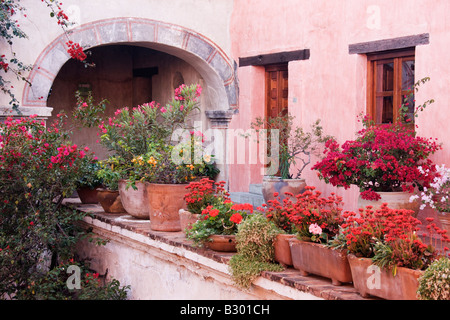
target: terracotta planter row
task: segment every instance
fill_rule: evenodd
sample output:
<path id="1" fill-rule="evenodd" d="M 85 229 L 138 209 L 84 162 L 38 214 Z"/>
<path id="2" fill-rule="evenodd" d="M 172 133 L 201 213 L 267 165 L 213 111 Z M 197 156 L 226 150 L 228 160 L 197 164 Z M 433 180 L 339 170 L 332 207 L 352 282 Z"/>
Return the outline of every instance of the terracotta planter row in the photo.
<path id="1" fill-rule="evenodd" d="M 299 271 L 304 277 L 312 274 L 324 277 L 330 279 L 333 285 L 341 285 L 345 283 L 352 284 L 359 293 L 365 298 L 373 296 L 389 300 L 417 300 L 416 292 L 419 285 L 419 278 L 423 273 L 423 271 L 399 267 L 395 276 L 388 270 L 382 270 L 373 264 L 370 258 L 359 258 L 350 254 L 348 255 L 344 252 L 340 250 L 335 250 L 317 243 L 301 241 L 292 235 L 278 235 L 275 247 L 275 252 L 276 260 L 286 266 L 292 266 Z M 290 252 L 286 250 L 286 241 L 289 245 Z"/>

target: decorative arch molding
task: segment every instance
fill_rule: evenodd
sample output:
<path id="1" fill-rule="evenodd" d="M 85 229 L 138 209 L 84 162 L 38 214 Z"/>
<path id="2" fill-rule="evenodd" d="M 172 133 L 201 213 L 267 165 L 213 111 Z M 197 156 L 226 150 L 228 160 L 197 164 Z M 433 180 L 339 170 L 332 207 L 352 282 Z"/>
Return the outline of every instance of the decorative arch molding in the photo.
<path id="1" fill-rule="evenodd" d="M 236 73 L 237 64 L 226 55 L 222 49 L 206 37 L 194 31 L 181 26 L 154 20 L 139 18 L 115 18 L 91 22 L 72 29 L 71 39 L 85 46 L 90 47 L 112 44 L 126 44 L 146 47 L 173 55 L 188 62 L 198 71 L 205 81 L 209 99 L 207 109 L 222 111 L 233 110 L 237 113 L 238 105 L 238 83 Z M 47 106 L 47 96 L 60 69 L 70 58 L 66 50 L 65 43 L 67 39 L 63 33 L 52 42 L 40 53 L 28 78 L 28 82 L 23 89 L 22 106 L 34 109 L 41 109 L 43 114 L 47 114 L 51 109 Z"/>

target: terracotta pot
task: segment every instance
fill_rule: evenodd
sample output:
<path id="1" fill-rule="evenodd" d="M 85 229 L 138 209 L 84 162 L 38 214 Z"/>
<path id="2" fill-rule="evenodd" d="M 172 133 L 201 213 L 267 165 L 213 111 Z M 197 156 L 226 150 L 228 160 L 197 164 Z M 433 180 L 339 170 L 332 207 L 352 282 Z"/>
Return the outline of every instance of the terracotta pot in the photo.
<path id="1" fill-rule="evenodd" d="M 180 221 L 179 210 L 187 208 L 184 197 L 187 192 L 186 187 L 189 184 L 165 184 L 145 183 L 149 207 L 150 229 L 157 231 L 166 231 L 173 232 L 182 231 Z"/>
<path id="2" fill-rule="evenodd" d="M 391 270 L 382 270 L 372 264 L 372 260 L 368 258 L 359 258 L 349 253 L 348 257 L 353 277 L 353 282 L 354 286 L 362 296 L 367 299 L 370 295 L 390 300 L 418 300 L 416 293 L 419 285 L 419 277 L 423 275 L 423 271 L 410 269 L 401 267 L 397 267 L 397 272 L 394 277 Z"/>
<path id="3" fill-rule="evenodd" d="M 332 285 L 342 285 L 342 283 L 352 282 L 352 275 L 347 255 L 344 251 L 331 249 L 321 244 L 310 242 L 302 241 L 292 237 L 289 241 L 291 250 L 292 260 L 294 268 L 300 271 L 303 276 L 313 274 L 332 279 Z"/>
<path id="4" fill-rule="evenodd" d="M 196 222 L 198 220 L 199 214 L 194 214 L 184 209 L 180 209 L 179 212 L 180 220 L 181 230 L 184 231 L 187 229 L 191 229 L 192 228 L 192 224 Z"/>
<path id="5" fill-rule="evenodd" d="M 94 204 L 99 202 L 97 196 L 97 191 L 94 187 L 94 189 L 92 189 L 89 187 L 81 187 L 77 188 L 77 193 L 80 199 L 81 203 L 86 204 Z"/>
<path id="6" fill-rule="evenodd" d="M 377 201 L 364 200 L 359 195 L 358 202 L 358 208 L 364 208 L 369 205 L 373 207 L 373 210 L 379 209 L 383 203 L 388 203 L 388 207 L 392 209 L 405 209 L 414 211 L 414 217 L 417 217 L 420 207 L 420 202 L 416 200 L 417 201 L 410 202 L 409 200 L 413 193 L 405 192 L 377 192 L 381 197 L 381 199 Z"/>
<path id="7" fill-rule="evenodd" d="M 262 184 L 262 190 L 263 198 L 267 204 L 269 200 L 273 200 L 276 198 L 272 195 L 276 192 L 278 192 L 280 199 L 282 200 L 286 197 L 285 192 L 290 192 L 295 195 L 299 194 L 304 192 L 306 185 L 305 179 L 281 179 L 280 177 L 272 176 L 264 176 Z"/>
<path id="8" fill-rule="evenodd" d="M 237 251 L 236 246 L 236 239 L 235 235 L 212 235 L 208 237 L 208 241 L 206 243 L 207 248 L 208 248 L 215 251 L 228 252 L 235 252 Z"/>
<path id="9" fill-rule="evenodd" d="M 131 186 L 126 188 L 127 184 L 127 180 L 119 180 L 118 186 L 121 199 L 123 206 L 128 214 L 136 218 L 141 219 L 149 219 L 149 212 L 147 196 L 146 188 L 144 183 L 137 181 L 134 183 L 138 190 L 134 190 Z"/>
<path id="10" fill-rule="evenodd" d="M 297 237 L 293 234 L 278 234 L 275 239 L 274 242 L 274 249 L 275 261 L 276 261 L 285 267 L 292 266 L 292 259 L 290 246 L 289 241 L 289 239 Z"/>
<path id="11" fill-rule="evenodd" d="M 124 213 L 127 211 L 123 208 L 120 196 L 119 191 L 108 190 L 108 189 L 97 188 L 97 194 L 98 200 L 101 205 L 103 209 L 106 213 Z"/>

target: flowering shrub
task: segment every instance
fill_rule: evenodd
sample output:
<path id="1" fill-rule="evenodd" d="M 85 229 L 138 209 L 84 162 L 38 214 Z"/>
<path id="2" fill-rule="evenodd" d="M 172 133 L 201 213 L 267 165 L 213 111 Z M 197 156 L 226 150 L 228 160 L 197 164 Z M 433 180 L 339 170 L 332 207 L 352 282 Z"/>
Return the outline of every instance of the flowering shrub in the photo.
<path id="1" fill-rule="evenodd" d="M 339 232 L 339 227 L 343 220 L 341 215 L 342 209 L 342 198 L 333 193 L 327 197 L 321 197 L 321 192 L 317 190 L 312 186 L 305 186 L 305 192 L 296 196 L 296 201 L 287 205 L 292 207 L 290 214 L 290 219 L 295 226 L 295 229 L 299 237 L 303 240 L 325 243 Z"/>
<path id="2" fill-rule="evenodd" d="M 268 203 L 262 205 L 263 207 L 257 209 L 264 213 L 268 221 L 270 221 L 276 225 L 279 229 L 286 233 L 290 234 L 295 232 L 295 226 L 291 220 L 290 216 L 293 210 L 293 207 L 290 201 L 288 205 L 289 198 L 287 197 L 282 200 L 277 192 L 274 193 L 275 199 L 273 200 L 268 200 Z"/>
<path id="3" fill-rule="evenodd" d="M 204 209 L 209 206 L 219 203 L 229 200 L 229 196 L 228 192 L 224 189 L 225 181 L 215 182 L 208 178 L 204 178 L 199 181 L 190 182 L 186 188 L 188 191 L 184 198 L 186 202 L 188 211 L 194 214 L 201 214 Z"/>
<path id="4" fill-rule="evenodd" d="M 425 187 L 422 192 L 418 195 L 411 196 L 410 201 L 414 201 L 416 199 L 420 199 L 422 203 L 421 209 L 424 209 L 427 204 L 432 208 L 437 210 L 440 212 L 450 212 L 450 169 L 445 167 L 445 165 L 440 166 L 436 165 L 436 172 L 432 175 L 433 179 L 429 187 Z M 429 170 L 425 171 L 421 168 L 418 169 L 422 170 L 424 174 L 429 174 Z"/>
<path id="5" fill-rule="evenodd" d="M 101 121 L 101 117 L 100 115 L 104 113 L 108 100 L 104 99 L 98 103 L 95 103 L 91 91 L 89 91 L 86 98 L 82 96 L 80 91 L 76 91 L 75 97 L 77 101 L 75 109 L 72 114 L 74 119 L 77 124 L 83 127 L 94 127 L 99 125 Z"/>
<path id="6" fill-rule="evenodd" d="M 345 142 L 340 148 L 336 140 L 328 140 L 326 144 L 325 158 L 314 165 L 313 169 L 318 171 L 319 177 L 334 186 L 349 188 L 351 184 L 358 186 L 363 199 L 376 200 L 381 199 L 377 191 L 396 191 L 400 190 L 412 192 L 416 186 L 420 189 L 429 186 L 433 179 L 431 174 L 424 174 L 423 171 L 435 172 L 435 167 L 433 163 L 428 157 L 442 148 L 434 141 L 416 136 L 413 130 L 409 129 L 401 123 L 391 124 L 373 125 L 365 118 L 364 123 L 365 127 L 359 132 L 356 140 Z"/>
<path id="7" fill-rule="evenodd" d="M 420 221 L 412 216 L 412 211 L 400 209 L 390 209 L 385 202 L 379 210 L 372 210 L 371 206 L 359 209 L 359 214 L 352 212 L 345 212 L 343 215 L 345 222 L 341 224 L 341 233 L 330 242 L 331 246 L 339 246 L 344 247 L 351 253 L 359 257 L 371 258 L 374 263 L 382 268 L 391 269 L 395 275 L 397 267 L 405 267 L 413 269 L 425 269 L 441 254 L 434 248 L 438 247 L 437 242 L 447 243 L 450 240 L 446 234 L 446 230 L 441 230 L 432 222 L 434 218 L 427 218 L 428 223 L 427 228 L 429 237 L 432 239 L 430 244 L 426 244 L 418 237 L 416 233 L 419 229 Z M 445 245 L 442 249 L 445 252 L 449 250 Z"/>
<path id="8" fill-rule="evenodd" d="M 441 257 L 440 259 L 435 261 L 426 269 L 424 273 L 419 279 L 418 297 L 422 300 L 450 300 L 450 259 L 447 257 Z"/>
<path id="9" fill-rule="evenodd" d="M 86 162 L 93 160 L 93 155 L 89 150 L 71 143 L 67 132 L 63 128 L 66 117 L 62 115 L 50 126 L 33 116 L 17 119 L 8 118 L 5 122 L 0 124 L 0 275 L 0 297 L 4 294 L 8 295 L 27 288 L 30 274 L 42 274 L 38 267 L 43 264 L 45 256 L 51 257 L 49 269 L 57 264 L 59 259 L 71 254 L 72 245 L 82 233 L 73 223 L 83 218 L 84 213 L 74 211 L 62 205 L 63 199 L 75 191 L 78 179 L 85 174 Z"/>
<path id="10" fill-rule="evenodd" d="M 220 201 L 218 197 L 213 203 L 202 210 L 199 220 L 192 224 L 192 228 L 188 230 L 186 234 L 187 238 L 192 240 L 197 244 L 201 245 L 208 240 L 209 235 L 232 235 L 237 233 L 238 226 L 248 215 L 253 213 L 253 206 L 250 204 L 234 204 L 231 200 L 227 199 Z"/>
<path id="11" fill-rule="evenodd" d="M 192 181 L 203 175 L 215 176 L 218 170 L 213 165 L 213 155 L 203 155 L 202 137 L 192 131 L 188 131 L 187 118 L 194 110 L 198 110 L 198 101 L 202 88 L 198 85 L 182 85 L 175 90 L 175 97 L 164 107 L 155 102 L 146 103 L 130 110 L 126 108 L 118 109 L 115 113 L 114 117 L 110 117 L 107 121 L 101 121 L 99 127 L 102 133 L 100 142 L 117 157 L 123 160 L 122 164 L 128 175 L 121 178 L 132 180 L 138 180 L 157 183 L 184 183 Z M 177 129 L 188 133 L 188 137 L 176 145 L 171 144 Z M 196 143 L 200 144 L 202 159 L 197 159 L 198 154 L 191 152 L 197 150 Z"/>

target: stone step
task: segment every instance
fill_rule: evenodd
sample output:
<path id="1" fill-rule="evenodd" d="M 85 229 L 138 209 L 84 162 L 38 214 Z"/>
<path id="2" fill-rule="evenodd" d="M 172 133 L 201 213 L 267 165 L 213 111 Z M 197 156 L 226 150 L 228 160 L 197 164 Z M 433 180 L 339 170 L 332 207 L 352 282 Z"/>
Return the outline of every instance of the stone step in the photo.
<path id="1" fill-rule="evenodd" d="M 262 184 L 250 184 L 249 187 L 249 193 L 260 195 L 262 195 Z"/>
<path id="2" fill-rule="evenodd" d="M 263 194 L 258 194 L 247 192 L 230 192 L 230 198 L 233 202 L 238 203 L 247 203 L 252 204 L 255 208 L 260 206 L 264 203 L 264 199 L 262 195 Z"/>

